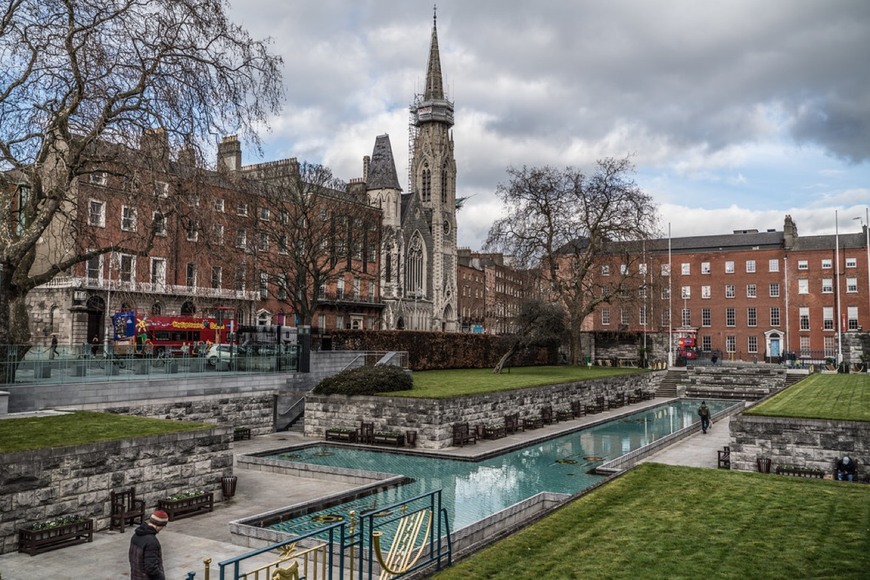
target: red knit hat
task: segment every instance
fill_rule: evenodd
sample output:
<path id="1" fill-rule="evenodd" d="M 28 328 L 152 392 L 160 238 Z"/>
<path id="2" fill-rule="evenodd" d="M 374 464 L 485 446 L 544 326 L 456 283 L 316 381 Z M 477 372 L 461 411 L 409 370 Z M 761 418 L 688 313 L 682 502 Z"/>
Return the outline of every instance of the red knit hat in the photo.
<path id="1" fill-rule="evenodd" d="M 159 526 L 164 526 L 168 523 L 169 519 L 168 514 L 164 511 L 160 510 L 156 510 L 150 515 L 149 520 L 152 524 Z"/>

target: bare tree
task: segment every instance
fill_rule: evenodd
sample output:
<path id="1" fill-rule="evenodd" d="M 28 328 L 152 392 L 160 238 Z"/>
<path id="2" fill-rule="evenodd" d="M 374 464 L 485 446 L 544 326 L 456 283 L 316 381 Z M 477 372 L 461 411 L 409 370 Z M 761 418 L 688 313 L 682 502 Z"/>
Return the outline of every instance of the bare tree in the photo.
<path id="1" fill-rule="evenodd" d="M 168 150 L 185 150 L 189 156 L 205 159 L 202 153 L 218 136 L 238 132 L 258 146 L 257 129 L 264 126 L 268 115 L 277 112 L 282 94 L 279 57 L 269 54 L 267 42 L 252 39 L 246 31 L 227 20 L 222 0 L 10 0 L 0 12 L 0 54 L 4 54 L 0 77 L 0 288 L 0 345 L 29 342 L 30 335 L 23 303 L 29 291 L 79 263 L 108 252 L 120 250 L 140 255 L 147 254 L 152 241 L 147 228 L 139 228 L 138 235 L 110 243 L 88 235 L 81 216 L 87 214 L 86 200 L 79 199 L 76 183 L 94 176 L 96 168 L 132 180 L 129 155 L 144 134 L 156 135 Z M 155 150 L 153 170 L 159 172 L 169 159 Z M 129 195 L 144 195 L 141 188 L 130 187 Z M 174 208 L 164 207 L 160 210 L 169 215 Z"/>
<path id="2" fill-rule="evenodd" d="M 322 304 L 336 299 L 327 293 L 348 272 L 369 277 L 373 284 L 377 279 L 376 253 L 369 250 L 379 247 L 380 213 L 360 198 L 350 193 L 346 184 L 335 178 L 330 170 L 322 165 L 302 163 L 295 165 L 285 176 L 267 181 L 269 189 L 263 191 L 263 207 L 267 208 L 271 218 L 260 222 L 258 267 L 261 274 L 267 276 L 277 300 L 289 306 L 302 325 L 310 325 L 315 313 Z"/>
<path id="3" fill-rule="evenodd" d="M 564 306 L 571 335 L 571 355 L 573 364 L 579 360 L 579 340 L 583 322 L 599 304 L 626 298 L 642 276 L 639 264 L 642 260 L 641 243 L 656 233 L 656 209 L 651 197 L 640 189 L 632 178 L 633 167 L 628 158 L 598 160 L 594 173 L 588 175 L 571 167 L 561 171 L 550 167 L 508 169 L 509 182 L 498 186 L 496 192 L 507 207 L 507 216 L 496 221 L 489 231 L 486 247 L 514 254 L 522 266 L 540 266 L 554 298 Z M 608 277 L 599 276 L 603 264 L 613 264 Z"/>
<path id="4" fill-rule="evenodd" d="M 539 300 L 529 300 L 522 303 L 514 323 L 516 331 L 512 336 L 508 350 L 500 359 L 493 371 L 496 375 L 500 373 L 513 355 L 525 348 L 537 346 L 559 345 L 566 335 L 565 318 L 565 313 L 560 305 L 549 303 Z"/>

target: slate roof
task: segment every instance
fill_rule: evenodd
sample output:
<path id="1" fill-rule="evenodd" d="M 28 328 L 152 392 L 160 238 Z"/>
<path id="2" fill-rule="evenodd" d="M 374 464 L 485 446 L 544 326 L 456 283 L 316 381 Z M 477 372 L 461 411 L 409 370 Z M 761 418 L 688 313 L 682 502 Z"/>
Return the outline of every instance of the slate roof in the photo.
<path id="1" fill-rule="evenodd" d="M 377 137 L 370 162 L 366 184 L 367 190 L 384 189 L 390 189 L 401 190 L 398 179 L 389 136 L 385 134 Z"/>

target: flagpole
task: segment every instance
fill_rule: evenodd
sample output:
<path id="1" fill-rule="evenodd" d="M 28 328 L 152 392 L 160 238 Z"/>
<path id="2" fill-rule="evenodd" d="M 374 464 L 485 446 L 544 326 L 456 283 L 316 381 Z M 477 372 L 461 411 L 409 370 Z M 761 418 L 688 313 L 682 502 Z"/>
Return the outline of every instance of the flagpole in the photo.
<path id="1" fill-rule="evenodd" d="M 672 256 L 671 233 L 671 225 L 669 221 L 668 226 L 668 284 L 669 290 L 668 294 L 669 300 L 669 316 L 668 323 L 669 327 L 668 332 L 669 341 L 668 354 L 668 366 L 669 368 L 674 365 L 673 341 L 672 334 L 673 324 L 672 303 L 673 299 L 672 286 L 673 273 L 672 268 Z"/>
<path id="2" fill-rule="evenodd" d="M 839 368 L 843 361 L 842 348 L 842 319 L 840 293 L 839 255 L 838 219 L 838 211 L 835 209 L 835 269 L 837 318 L 836 322 L 837 326 L 837 343 L 838 341 L 837 362 Z"/>

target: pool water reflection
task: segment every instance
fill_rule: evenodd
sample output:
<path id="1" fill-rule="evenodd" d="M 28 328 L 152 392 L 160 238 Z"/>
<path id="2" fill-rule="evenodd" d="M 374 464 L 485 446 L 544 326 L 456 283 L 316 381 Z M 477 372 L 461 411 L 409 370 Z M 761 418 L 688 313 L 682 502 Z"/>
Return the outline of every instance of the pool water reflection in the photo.
<path id="1" fill-rule="evenodd" d="M 300 534 L 321 526 L 325 514 L 345 515 L 355 509 L 358 514 L 442 488 L 442 502 L 448 513 L 453 530 L 458 530 L 541 492 L 575 494 L 604 478 L 587 472 L 603 463 L 637 449 L 698 421 L 698 400 L 678 400 L 554 438 L 477 462 L 455 460 L 326 445 L 318 445 L 276 454 L 270 457 L 297 462 L 405 475 L 415 481 L 373 495 L 269 526 L 273 529 Z M 726 401 L 709 401 L 708 405 L 714 414 L 734 404 Z"/>

